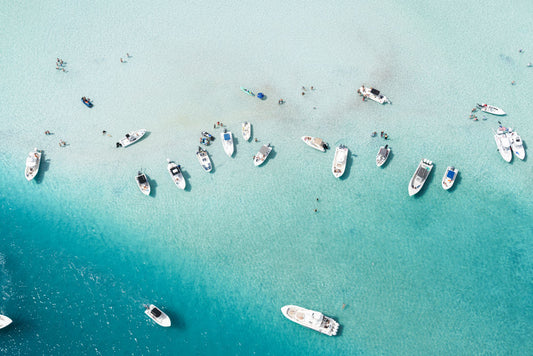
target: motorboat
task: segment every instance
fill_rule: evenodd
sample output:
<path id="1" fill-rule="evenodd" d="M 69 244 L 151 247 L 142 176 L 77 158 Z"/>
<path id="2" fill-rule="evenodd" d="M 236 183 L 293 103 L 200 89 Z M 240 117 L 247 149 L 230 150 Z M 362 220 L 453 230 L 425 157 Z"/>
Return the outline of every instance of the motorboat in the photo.
<path id="1" fill-rule="evenodd" d="M 147 315 L 154 321 L 161 326 L 166 327 L 170 327 L 171 325 L 171 321 L 167 314 L 166 314 L 158 308 L 152 304 L 148 305 L 150 306 L 145 306 L 145 314 Z"/>
<path id="2" fill-rule="evenodd" d="M 451 188 L 452 187 L 454 183 L 458 173 L 458 169 L 452 166 L 448 166 L 442 180 L 442 185 L 443 189 L 447 190 Z"/>
<path id="3" fill-rule="evenodd" d="M 26 161 L 25 176 L 28 181 L 30 181 L 35 178 L 39 170 L 41 159 L 41 153 L 36 147 L 33 152 L 32 150 L 28 155 L 26 159 Z"/>
<path id="4" fill-rule="evenodd" d="M 230 157 L 233 155 L 234 149 L 233 139 L 232 134 L 231 132 L 224 129 L 224 131 L 221 135 L 223 147 L 226 154 Z"/>
<path id="5" fill-rule="evenodd" d="M 206 172 L 210 172 L 212 169 L 212 164 L 209 156 L 206 150 L 205 150 L 200 147 L 198 147 L 198 151 L 197 151 L 196 155 L 201 165 L 204 169 Z"/>
<path id="6" fill-rule="evenodd" d="M 497 145 L 498 150 L 503 159 L 507 162 L 511 162 L 512 158 L 511 143 L 507 135 L 508 131 L 505 127 L 500 126 L 498 130 L 494 132 L 494 138 Z"/>
<path id="7" fill-rule="evenodd" d="M 477 104 L 477 108 L 481 111 L 491 114 L 495 115 L 500 116 L 506 115 L 506 113 L 501 109 L 495 106 L 483 103 L 484 104 Z"/>
<path id="8" fill-rule="evenodd" d="M 125 135 L 125 137 L 120 140 L 116 145 L 118 147 L 126 147 L 132 144 L 137 142 L 145 135 L 146 131 L 145 129 L 141 129 L 139 130 L 133 131 Z"/>
<path id="9" fill-rule="evenodd" d="M 320 312 L 306 309 L 295 305 L 286 305 L 281 308 L 281 312 L 285 317 L 294 322 L 319 332 L 330 336 L 334 336 L 337 334 L 340 324 L 330 317 L 324 315 Z"/>
<path id="10" fill-rule="evenodd" d="M 177 187 L 181 189 L 185 189 L 186 185 L 186 182 L 181 170 L 181 166 L 175 163 L 169 159 L 167 157 L 168 166 L 167 164 L 167 169 L 169 172 L 173 180 Z"/>
<path id="11" fill-rule="evenodd" d="M 391 149 L 387 146 L 389 145 L 384 145 L 386 146 L 381 146 L 377 154 L 376 159 L 376 164 L 378 167 L 383 166 L 388 159 L 390 152 Z"/>
<path id="12" fill-rule="evenodd" d="M 329 148 L 328 144 L 321 139 L 316 137 L 306 136 L 302 136 L 301 139 L 308 145 L 314 148 L 323 152 L 325 152 L 325 150 Z"/>
<path id="13" fill-rule="evenodd" d="M 6 327 L 12 323 L 12 321 L 9 317 L 2 315 L 0 315 L 0 329 Z"/>
<path id="14" fill-rule="evenodd" d="M 512 130 L 513 129 L 509 129 L 506 135 L 510 141 L 512 150 L 517 157 L 522 160 L 526 159 L 525 158 L 525 151 L 521 138 L 517 132 Z"/>
<path id="15" fill-rule="evenodd" d="M 242 125 L 242 135 L 244 140 L 247 141 L 250 139 L 251 135 L 251 124 L 248 122 L 243 122 Z"/>
<path id="16" fill-rule="evenodd" d="M 81 99 L 82 103 L 86 105 L 87 107 L 92 108 L 93 106 L 93 104 L 89 98 L 83 97 Z"/>
<path id="17" fill-rule="evenodd" d="M 410 196 L 416 194 L 420 191 L 427 179 L 433 167 L 432 162 L 426 159 L 422 159 L 417 169 L 413 175 L 410 181 L 408 189 Z"/>
<path id="18" fill-rule="evenodd" d="M 380 91 L 374 88 L 366 87 L 363 85 L 358 89 L 358 93 L 364 98 L 368 98 L 381 104 L 390 103 L 392 102 L 385 96 L 380 93 Z"/>
<path id="19" fill-rule="evenodd" d="M 343 145 L 340 145 L 336 148 L 332 166 L 332 171 L 335 178 L 339 178 L 344 174 L 348 156 L 348 148 Z"/>
<path id="20" fill-rule="evenodd" d="M 262 146 L 259 151 L 254 157 L 254 164 L 255 166 L 259 166 L 264 163 L 264 162 L 272 150 L 272 147 L 270 146 L 270 142 L 269 144 L 265 145 Z"/>
<path id="21" fill-rule="evenodd" d="M 139 188 L 143 194 L 148 195 L 146 196 L 150 195 L 151 189 L 149 182 L 146 175 L 140 171 L 138 171 L 138 173 L 135 179 Z"/>

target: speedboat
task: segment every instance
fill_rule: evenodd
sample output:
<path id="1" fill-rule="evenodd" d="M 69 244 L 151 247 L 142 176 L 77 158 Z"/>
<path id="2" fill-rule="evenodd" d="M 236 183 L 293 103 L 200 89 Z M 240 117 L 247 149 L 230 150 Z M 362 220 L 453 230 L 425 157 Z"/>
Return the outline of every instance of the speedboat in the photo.
<path id="1" fill-rule="evenodd" d="M 264 163 L 264 162 L 272 150 L 272 148 L 269 144 L 262 146 L 259 151 L 254 157 L 254 165 L 257 166 L 258 166 Z"/>
<path id="2" fill-rule="evenodd" d="M 497 132 L 495 130 L 494 134 L 494 138 L 497 145 L 498 150 L 500 153 L 503 159 L 507 162 L 511 162 L 512 158 L 511 143 L 507 135 L 508 130 L 500 126 L 500 127 Z"/>
<path id="3" fill-rule="evenodd" d="M 525 158 L 525 151 L 521 138 L 516 131 L 509 129 L 506 135 L 508 135 L 507 136 L 511 143 L 512 150 L 517 157 L 522 160 Z"/>
<path id="4" fill-rule="evenodd" d="M 93 103 L 90 101 L 91 100 L 85 97 L 82 97 L 81 99 L 82 103 L 86 105 L 87 107 L 91 108 L 93 107 Z"/>
<path id="5" fill-rule="evenodd" d="M 285 317 L 294 322 L 314 330 L 330 336 L 336 335 L 340 324 L 333 319 L 317 311 L 310 310 L 294 305 L 287 305 L 281 308 L 282 313 Z"/>
<path id="6" fill-rule="evenodd" d="M 379 167 L 383 165 L 388 159 L 390 151 L 390 149 L 387 144 L 386 146 L 381 146 L 376 157 L 376 165 Z"/>
<path id="7" fill-rule="evenodd" d="M 116 145 L 118 147 L 126 147 L 136 142 L 137 142 L 145 135 L 146 131 L 145 129 L 141 129 L 139 130 L 133 131 L 125 135 L 125 137 L 120 140 Z"/>
<path id="8" fill-rule="evenodd" d="M 178 165 L 169 159 L 167 157 L 168 166 L 167 164 L 167 169 L 169 172 L 173 180 L 177 187 L 181 189 L 185 189 L 186 185 L 186 182 L 183 176 L 180 165 Z"/>
<path id="9" fill-rule="evenodd" d="M 380 93 L 380 91 L 374 88 L 370 88 L 366 87 L 363 85 L 358 89 L 358 93 L 364 97 L 364 98 L 368 98 L 381 104 L 390 103 L 392 102 L 385 96 Z"/>
<path id="10" fill-rule="evenodd" d="M 151 188 L 148 180 L 145 174 L 140 171 L 138 171 L 138 173 L 135 179 L 139 188 L 143 194 L 148 195 L 150 195 Z"/>
<path id="11" fill-rule="evenodd" d="M 214 136 L 209 133 L 205 131 L 202 131 L 201 133 L 203 137 L 204 137 L 210 140 L 211 141 L 213 141 L 215 139 Z"/>
<path id="12" fill-rule="evenodd" d="M 36 148 L 35 147 L 34 151 L 30 152 L 27 157 L 26 161 L 25 176 L 28 181 L 30 181 L 35 178 L 39 170 L 41 159 L 41 152 Z"/>
<path id="13" fill-rule="evenodd" d="M 302 136 L 301 139 L 308 145 L 314 148 L 323 152 L 325 152 L 325 150 L 329 148 L 328 144 L 326 143 L 321 139 L 316 137 L 306 136 Z"/>
<path id="14" fill-rule="evenodd" d="M 243 122 L 242 125 L 242 135 L 244 140 L 247 141 L 250 139 L 251 135 L 251 124 L 248 122 Z"/>
<path id="15" fill-rule="evenodd" d="M 2 315 L 0 315 L 0 329 L 6 327 L 12 323 L 12 321 L 9 317 Z"/>
<path id="16" fill-rule="evenodd" d="M 224 129 L 224 131 L 221 135 L 223 147 L 226 154 L 230 157 L 233 155 L 234 149 L 232 134 L 231 132 Z"/>
<path id="17" fill-rule="evenodd" d="M 408 187 L 409 195 L 411 196 L 418 193 L 420 191 L 428 177 L 433 167 L 432 162 L 426 159 L 422 159 L 417 169 L 412 177 Z"/>
<path id="18" fill-rule="evenodd" d="M 442 184 L 443 189 L 447 190 L 451 188 L 452 187 L 454 183 L 458 173 L 458 169 L 452 166 L 448 166 L 446 171 L 443 177 Z"/>
<path id="19" fill-rule="evenodd" d="M 210 172 L 212 170 L 212 166 L 211 161 L 208 154 L 206 150 L 205 150 L 198 146 L 198 150 L 196 154 L 199 161 L 201 165 L 204 169 L 206 172 Z"/>
<path id="20" fill-rule="evenodd" d="M 339 178 L 344 174 L 347 161 L 348 153 L 348 148 L 343 145 L 339 145 L 336 149 L 332 166 L 332 171 L 335 178 Z"/>
<path id="21" fill-rule="evenodd" d="M 169 317 L 162 311 L 158 308 L 152 304 L 148 305 L 150 306 L 145 306 L 145 314 L 147 315 L 158 324 L 161 326 L 166 327 L 170 327 L 171 325 L 171 321 Z"/>
<path id="22" fill-rule="evenodd" d="M 484 104 L 477 104 L 478 109 L 479 109 L 484 112 L 495 115 L 500 116 L 506 115 L 506 113 L 501 109 L 495 106 L 482 103 Z"/>

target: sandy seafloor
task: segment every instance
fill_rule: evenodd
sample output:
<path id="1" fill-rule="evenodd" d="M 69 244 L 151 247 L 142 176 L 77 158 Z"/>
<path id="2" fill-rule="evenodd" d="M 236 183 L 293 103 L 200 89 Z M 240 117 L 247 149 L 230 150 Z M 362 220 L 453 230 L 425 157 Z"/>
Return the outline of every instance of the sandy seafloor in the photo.
<path id="1" fill-rule="evenodd" d="M 416 355 L 529 354 L 533 348 L 533 209 L 532 168 L 528 158 L 507 163 L 499 156 L 491 131 L 499 121 L 518 130 L 526 145 L 533 140 L 533 69 L 525 65 L 533 60 L 532 1 L 473 1 L 463 5 L 452 1 L 382 1 L 290 2 L 277 0 L 268 2 L 96 2 L 40 1 L 2 2 L 0 11 L 0 311 L 15 321 L 0 333 L 0 354 L 72 354 L 293 355 Z M 279 309 L 288 303 L 322 311 L 342 324 L 340 335 L 331 339 L 284 319 Z M 300 142 L 302 135 L 320 136 L 332 146 L 345 143 L 351 153 L 345 177 L 337 181 L 331 173 L 333 150 L 321 154 Z M 408 197 L 408 183 L 421 158 L 433 160 L 435 167 L 421 194 Z M 218 137 L 208 149 L 215 166 L 211 174 L 203 172 L 195 157 L 199 134 L 204 129 Z M 509 115 L 475 122 L 467 118 L 478 101 L 502 107 Z M 35 146 L 43 151 L 43 164 L 35 181 L 27 182 L 23 175 L 25 157 Z M 143 314 L 143 303 L 158 304 L 174 320 L 172 329 L 159 328 Z M 354 91 L 362 84 L 378 88 L 394 102 L 389 106 L 363 101 Z M 228 159 L 213 124 L 219 120 L 235 133 L 236 154 Z M 167 174 L 166 157 L 183 165 L 189 188 L 178 191 Z M 115 149 L 115 142 L 126 133 L 142 127 L 150 132 L 141 142 L 125 149 Z M 439 183 L 448 164 L 461 170 L 454 189 L 444 192 Z M 144 197 L 132 178 L 141 167 L 152 182 L 152 197 Z M 265 142 L 275 147 L 265 166 L 255 168 L 251 158 Z M 375 167 L 375 154 L 384 142 L 391 146 L 393 155 L 383 169 Z M 245 142 L 239 134 L 241 121 L 251 121 L 257 142 Z M 242 93 L 240 85 L 268 95 L 264 102 Z M 80 96 L 92 97 L 95 106 L 90 110 L 80 103 Z M 57 56 L 67 62 L 65 73 L 54 69 Z M 391 137 L 387 142 L 369 133 L 383 130 Z M 60 138 L 69 144 L 60 149 Z"/>

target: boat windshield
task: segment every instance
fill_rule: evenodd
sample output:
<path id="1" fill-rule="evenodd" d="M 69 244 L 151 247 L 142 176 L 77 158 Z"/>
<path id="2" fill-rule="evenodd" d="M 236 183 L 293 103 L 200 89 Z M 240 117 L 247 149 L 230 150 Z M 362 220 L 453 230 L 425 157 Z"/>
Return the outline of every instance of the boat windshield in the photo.
<path id="1" fill-rule="evenodd" d="M 429 171 L 424 167 L 419 167 L 416 174 L 419 177 L 423 179 L 426 179 L 428 175 Z"/>
<path id="2" fill-rule="evenodd" d="M 372 88 L 370 92 L 375 95 L 376 95 L 376 96 L 380 94 L 380 91 L 376 89 Z"/>
<path id="3" fill-rule="evenodd" d="M 158 317 L 162 315 L 162 312 L 158 309 L 154 307 L 151 311 L 151 314 L 155 316 L 156 317 Z"/>

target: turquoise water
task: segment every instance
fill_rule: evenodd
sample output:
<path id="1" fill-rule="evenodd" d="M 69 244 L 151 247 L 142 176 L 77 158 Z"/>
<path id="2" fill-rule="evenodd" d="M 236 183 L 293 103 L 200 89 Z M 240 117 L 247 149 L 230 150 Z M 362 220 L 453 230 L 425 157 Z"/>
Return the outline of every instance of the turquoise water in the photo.
<path id="1" fill-rule="evenodd" d="M 7 354 L 168 354 L 305 355 L 318 352 L 325 354 L 529 354 L 533 332 L 532 169 L 528 158 L 505 163 L 498 154 L 491 131 L 499 121 L 518 130 L 526 145 L 533 136 L 531 121 L 533 85 L 531 22 L 533 3 L 493 1 L 466 4 L 387 1 L 380 3 L 341 1 L 334 6 L 319 2 L 304 4 L 275 1 L 265 4 L 232 1 L 221 4 L 158 2 L 113 3 L 98 1 L 88 7 L 63 1 L 0 4 L 0 118 L 1 122 L 0 167 L 0 313 L 12 317 L 14 324 L 0 331 L 0 352 Z M 333 316 L 343 327 L 334 339 L 292 324 L 281 315 L 281 306 L 294 303 Z M 330 172 L 334 152 L 320 153 L 301 143 L 301 135 L 319 135 L 332 146 L 345 143 L 352 153 L 345 176 L 337 181 Z M 436 165 L 422 193 L 409 198 L 406 187 L 421 158 L 431 159 Z M 218 137 L 208 150 L 215 166 L 211 175 L 203 172 L 194 155 L 202 129 Z M 501 106 L 509 115 L 475 122 L 467 118 L 477 101 Z M 45 152 L 37 180 L 27 183 L 23 175 L 25 157 L 35 146 Z M 380 88 L 394 102 L 391 106 L 362 101 L 355 91 L 362 83 Z M 393 155 L 383 170 L 375 167 L 375 156 L 384 139 L 369 137 L 372 130 L 388 132 Z M 236 136 L 236 154 L 230 159 L 224 154 L 214 122 L 222 121 Z M 145 303 L 157 304 L 172 318 L 173 328 L 159 328 L 142 313 Z M 183 165 L 190 189 L 177 190 L 166 171 L 166 157 Z M 150 133 L 140 144 L 117 150 L 114 143 L 128 131 L 145 127 Z M 460 171 L 454 190 L 446 192 L 439 185 L 447 165 L 455 165 Z M 152 197 L 144 197 L 135 185 L 134 174 L 142 167 L 152 181 Z M 268 141 L 275 149 L 263 167 L 254 168 L 251 157 Z M 257 142 L 240 140 L 240 122 L 251 121 Z M 262 102 L 239 91 L 242 85 L 269 97 Z M 57 56 L 68 62 L 65 74 L 54 69 Z M 80 103 L 80 96 L 90 96 L 96 105 L 90 110 Z M 301 86 L 317 88 L 302 96 Z M 57 147 L 60 139 L 67 141 L 68 147 Z"/>

